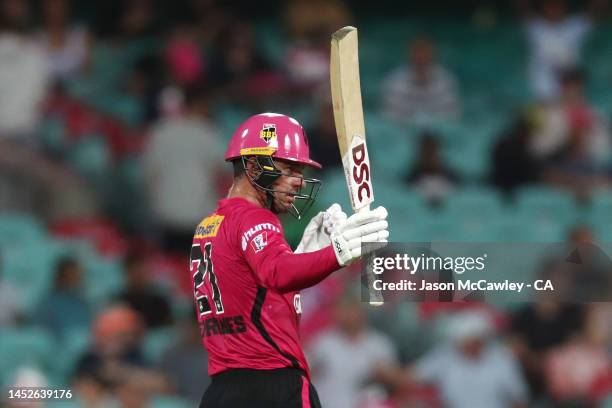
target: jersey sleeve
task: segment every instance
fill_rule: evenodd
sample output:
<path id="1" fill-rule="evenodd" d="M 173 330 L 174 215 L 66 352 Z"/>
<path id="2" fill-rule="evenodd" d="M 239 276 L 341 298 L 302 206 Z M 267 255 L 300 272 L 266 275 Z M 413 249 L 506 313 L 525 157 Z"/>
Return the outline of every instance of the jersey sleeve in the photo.
<path id="1" fill-rule="evenodd" d="M 277 219 L 269 210 L 262 209 L 257 211 L 252 211 L 245 215 L 239 229 L 240 233 L 240 247 L 248 264 L 255 275 L 258 283 L 264 287 L 283 293 L 302 290 L 318 283 L 334 271 L 340 268 L 333 250 L 331 246 L 310 253 L 294 254 L 283 236 L 282 227 Z"/>

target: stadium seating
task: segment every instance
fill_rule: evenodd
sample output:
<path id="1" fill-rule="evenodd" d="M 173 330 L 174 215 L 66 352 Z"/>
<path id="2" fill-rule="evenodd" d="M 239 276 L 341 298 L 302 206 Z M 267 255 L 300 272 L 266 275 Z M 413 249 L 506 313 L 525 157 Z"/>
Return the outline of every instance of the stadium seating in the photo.
<path id="1" fill-rule="evenodd" d="M 36 241 L 29 241 L 18 246 L 3 246 L 3 275 L 7 281 L 13 285 L 20 294 L 21 306 L 28 315 L 35 313 L 34 309 L 45 292 L 49 289 L 51 285 L 53 269 L 60 256 L 65 253 L 65 248 L 59 243 L 52 241 L 34 240 Z"/>
<path id="2" fill-rule="evenodd" d="M 162 396 L 157 396 L 153 398 L 151 404 L 151 408 L 188 408 L 190 407 L 189 403 L 179 398 L 174 397 Z"/>
<path id="3" fill-rule="evenodd" d="M 14 379 L 14 375 L 19 368 L 27 366 L 31 366 L 43 370 L 43 372 L 54 373 L 54 364 L 57 359 L 57 345 L 46 331 L 35 327 L 29 327 L 18 329 L 3 329 L 0 338 L 0 386 L 8 386 Z"/>
<path id="4" fill-rule="evenodd" d="M 71 151 L 69 159 L 73 167 L 82 174 L 97 180 L 104 178 L 111 167 L 111 155 L 106 140 L 101 136 L 93 134 L 84 136 Z"/>
<path id="5" fill-rule="evenodd" d="M 39 136 L 42 144 L 46 150 L 56 156 L 62 157 L 68 149 L 66 138 L 67 129 L 64 120 L 58 115 L 52 115 L 42 120 L 39 126 Z"/>
<path id="6" fill-rule="evenodd" d="M 79 359 L 87 350 L 91 343 L 91 337 L 90 328 L 86 327 L 75 329 L 69 330 L 61 340 L 62 359 L 54 359 L 54 366 L 57 377 L 57 382 L 61 384 L 67 384 L 71 379 L 76 365 Z"/>
<path id="7" fill-rule="evenodd" d="M 0 246 L 10 246 L 19 245 L 26 242 L 37 241 L 41 241 L 46 238 L 47 234 L 45 226 L 38 220 L 30 215 L 15 213 L 4 213 L 0 215 Z"/>
<path id="8" fill-rule="evenodd" d="M 148 332 L 144 340 L 143 349 L 145 356 L 147 360 L 157 364 L 161 359 L 164 351 L 177 341 L 179 333 L 172 327 L 168 328 L 160 328 Z"/>
<path id="9" fill-rule="evenodd" d="M 612 220 L 612 193 L 608 191 L 600 191 L 592 196 L 590 206 L 587 210 L 586 220 L 586 224 L 591 226 L 595 231 L 597 236 L 601 241 L 603 243 L 612 243 L 612 233 L 609 227 Z"/>

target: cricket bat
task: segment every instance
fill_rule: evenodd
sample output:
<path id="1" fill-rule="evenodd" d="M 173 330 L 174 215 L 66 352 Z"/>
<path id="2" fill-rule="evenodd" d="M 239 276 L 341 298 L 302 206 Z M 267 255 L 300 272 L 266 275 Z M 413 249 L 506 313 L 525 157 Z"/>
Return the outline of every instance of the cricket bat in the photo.
<path id="1" fill-rule="evenodd" d="M 330 79 L 335 124 L 340 152 L 352 208 L 356 212 L 369 209 L 371 204 L 374 200 L 370 163 L 367 149 L 360 84 L 357 28 L 348 26 L 335 32 L 331 38 Z M 383 304 L 382 294 L 372 288 L 373 276 L 369 272 L 367 279 L 370 304 L 378 306 Z M 370 258 L 365 260 L 370 263 Z M 371 267 L 366 269 L 371 272 Z"/>

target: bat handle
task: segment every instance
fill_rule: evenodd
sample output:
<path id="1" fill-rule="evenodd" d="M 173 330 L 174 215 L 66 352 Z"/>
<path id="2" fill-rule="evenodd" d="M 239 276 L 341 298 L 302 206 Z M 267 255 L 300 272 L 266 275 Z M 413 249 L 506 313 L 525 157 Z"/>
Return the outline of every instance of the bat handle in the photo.
<path id="1" fill-rule="evenodd" d="M 374 289 L 374 285 L 373 284 L 376 277 L 373 272 L 373 255 L 369 254 L 364 257 L 364 262 L 366 263 L 365 276 L 369 300 L 369 305 L 377 307 L 384 305 L 384 298 L 382 292 Z M 356 213 L 358 213 L 371 210 L 369 203 L 368 205 L 356 210 Z"/>

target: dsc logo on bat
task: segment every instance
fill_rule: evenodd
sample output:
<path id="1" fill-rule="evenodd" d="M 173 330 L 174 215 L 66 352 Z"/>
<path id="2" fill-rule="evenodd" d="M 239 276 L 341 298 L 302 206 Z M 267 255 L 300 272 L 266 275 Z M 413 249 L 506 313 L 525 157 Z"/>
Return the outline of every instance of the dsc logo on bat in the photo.
<path id="1" fill-rule="evenodd" d="M 352 148 L 352 160 L 353 164 L 352 173 L 353 180 L 357 185 L 357 196 L 360 202 L 364 200 L 364 195 L 369 199 L 371 196 L 370 178 L 369 161 L 367 159 L 365 142 L 358 145 Z"/>
<path id="2" fill-rule="evenodd" d="M 364 138 L 356 135 L 352 139 L 350 149 L 344 161 L 346 176 L 350 191 L 350 196 L 353 207 L 357 209 L 364 207 L 373 201 L 373 194 L 371 182 L 371 176 L 369 159 Z"/>

